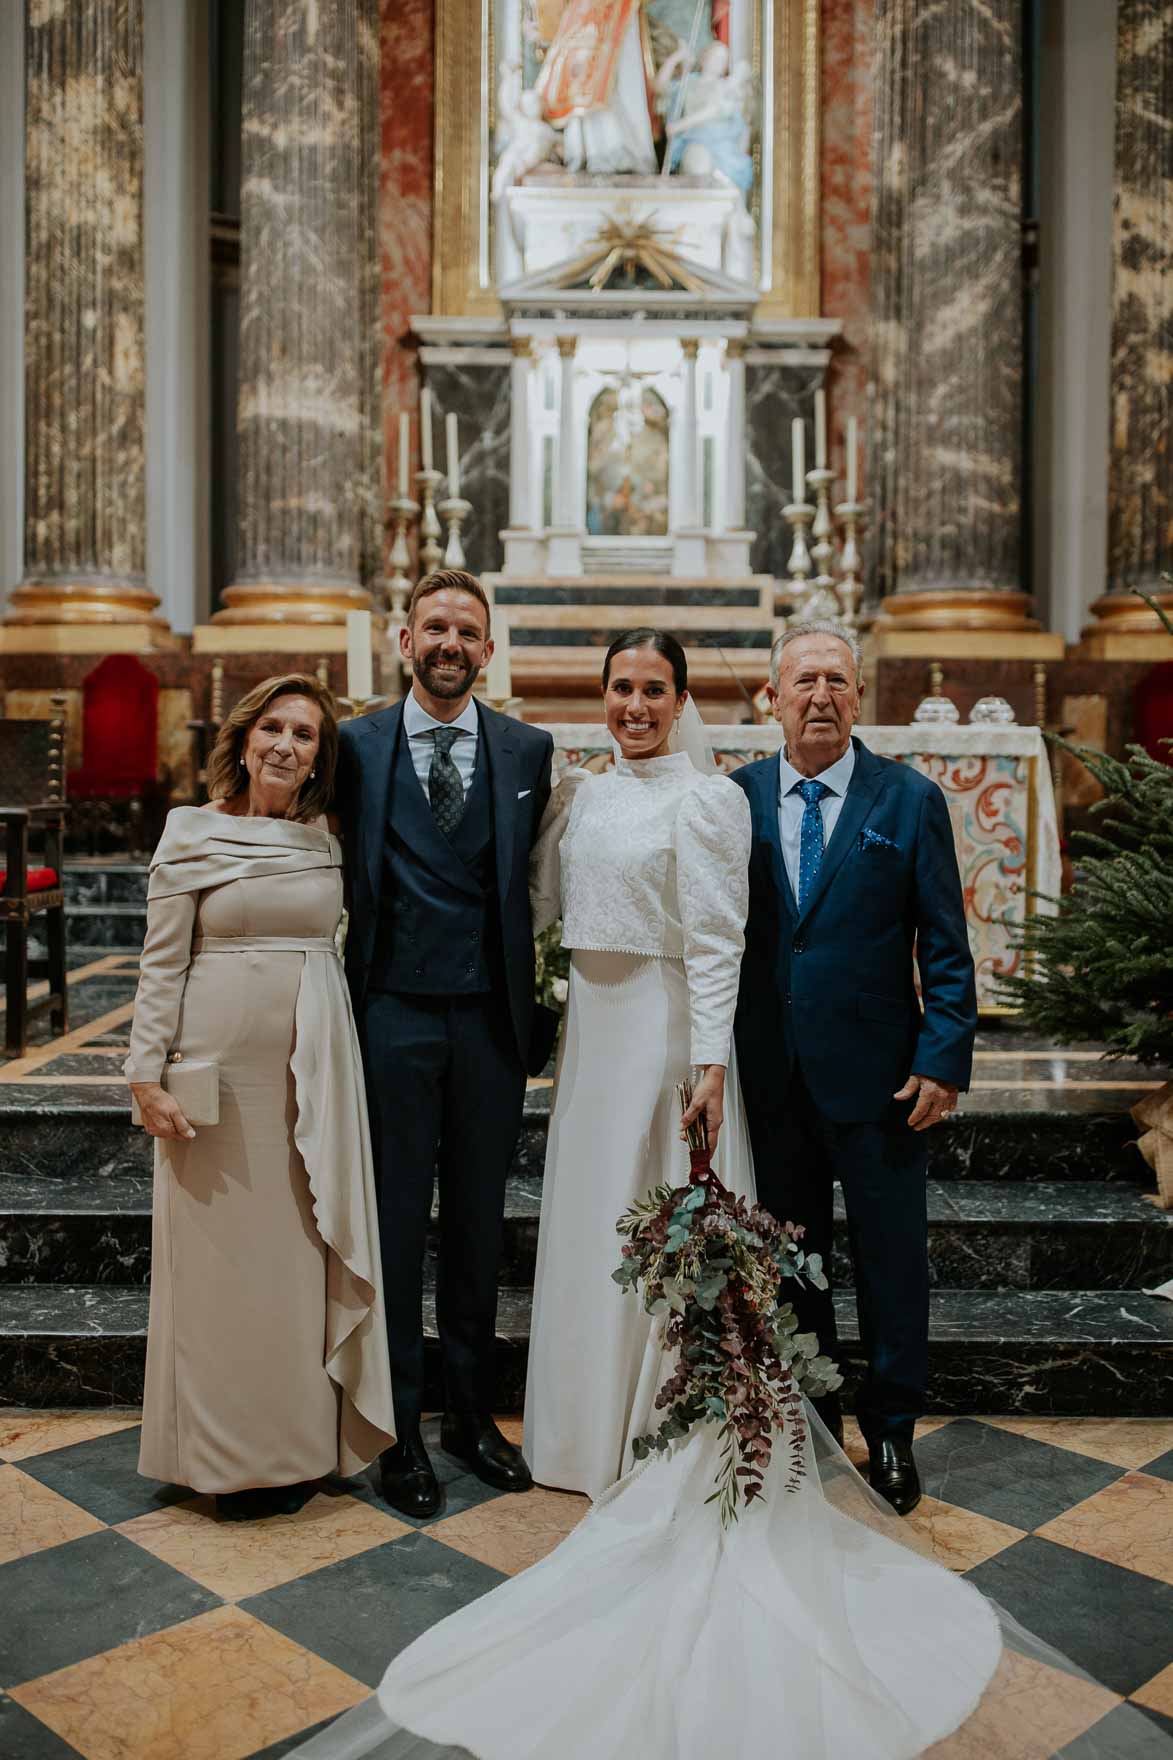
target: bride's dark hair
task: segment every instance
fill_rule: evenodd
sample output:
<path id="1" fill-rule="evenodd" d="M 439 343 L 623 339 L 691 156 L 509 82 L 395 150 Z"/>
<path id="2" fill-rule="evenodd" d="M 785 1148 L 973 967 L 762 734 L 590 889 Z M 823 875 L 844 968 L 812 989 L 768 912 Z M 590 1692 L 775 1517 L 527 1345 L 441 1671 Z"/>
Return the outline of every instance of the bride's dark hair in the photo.
<path id="1" fill-rule="evenodd" d="M 605 657 L 602 673 L 602 689 L 607 690 L 612 661 L 616 654 L 633 649 L 651 648 L 670 663 L 676 695 L 680 697 L 688 688 L 687 660 L 684 649 L 678 640 L 669 633 L 649 627 L 640 627 L 620 634 L 610 645 Z"/>

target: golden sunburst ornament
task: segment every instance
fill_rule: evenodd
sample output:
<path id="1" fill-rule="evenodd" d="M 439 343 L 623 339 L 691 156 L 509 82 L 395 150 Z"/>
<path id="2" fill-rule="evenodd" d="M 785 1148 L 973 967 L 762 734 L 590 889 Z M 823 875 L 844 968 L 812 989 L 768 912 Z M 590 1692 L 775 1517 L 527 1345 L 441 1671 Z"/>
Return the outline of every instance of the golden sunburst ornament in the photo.
<path id="1" fill-rule="evenodd" d="M 601 293 L 618 273 L 622 272 L 629 283 L 633 283 L 639 270 L 645 270 L 665 291 L 677 286 L 689 292 L 702 294 L 707 284 L 676 248 L 680 235 L 679 229 L 667 231 L 645 216 L 617 216 L 606 221 L 595 238 L 586 243 L 579 254 L 560 268 L 554 278 L 556 286 L 570 287 L 585 278 L 592 291 Z"/>

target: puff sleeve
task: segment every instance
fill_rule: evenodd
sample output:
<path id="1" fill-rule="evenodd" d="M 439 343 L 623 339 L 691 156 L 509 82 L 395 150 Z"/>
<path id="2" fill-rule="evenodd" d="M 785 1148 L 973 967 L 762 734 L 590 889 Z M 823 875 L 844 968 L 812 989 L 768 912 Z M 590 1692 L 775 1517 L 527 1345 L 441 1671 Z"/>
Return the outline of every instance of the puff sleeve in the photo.
<path id="1" fill-rule="evenodd" d="M 128 1056 L 123 1065 L 123 1072 L 129 1082 L 159 1082 L 174 1039 L 191 956 L 191 944 L 199 893 L 189 891 L 148 901 L 146 937 L 142 956 Z"/>
<path id="2" fill-rule="evenodd" d="M 749 898 L 748 868 L 751 843 L 751 814 L 746 794 L 724 776 L 711 776 L 686 796 L 676 821 L 675 838 L 677 886 L 691 1018 L 690 1062 L 728 1064 Z"/>
<path id="3" fill-rule="evenodd" d="M 574 800 L 581 785 L 590 779 L 590 773 L 581 767 L 566 770 L 550 794 L 530 855 L 529 884 L 533 934 L 538 936 L 562 916 L 560 845 L 568 827 Z"/>

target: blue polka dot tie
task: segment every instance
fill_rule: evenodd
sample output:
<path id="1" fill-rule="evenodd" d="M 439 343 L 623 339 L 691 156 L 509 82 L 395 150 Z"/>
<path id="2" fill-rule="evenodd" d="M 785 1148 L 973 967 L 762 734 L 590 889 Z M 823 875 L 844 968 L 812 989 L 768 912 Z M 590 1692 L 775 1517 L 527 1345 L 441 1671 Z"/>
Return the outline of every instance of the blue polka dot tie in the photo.
<path id="1" fill-rule="evenodd" d="M 807 780 L 795 785 L 804 802 L 800 833 L 799 864 L 799 910 L 802 910 L 820 869 L 824 853 L 823 824 L 820 803 L 824 797 L 832 791 L 824 784 L 816 780 Z"/>

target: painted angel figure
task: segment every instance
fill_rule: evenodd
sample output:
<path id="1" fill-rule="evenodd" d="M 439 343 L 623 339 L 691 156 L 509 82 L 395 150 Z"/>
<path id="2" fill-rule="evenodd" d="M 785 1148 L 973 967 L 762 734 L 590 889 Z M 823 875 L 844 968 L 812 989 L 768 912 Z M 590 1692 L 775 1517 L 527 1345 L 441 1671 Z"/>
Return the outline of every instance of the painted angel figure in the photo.
<path id="1" fill-rule="evenodd" d="M 521 67 L 516 64 L 502 61 L 499 68 L 498 108 L 501 124 L 498 140 L 499 155 L 492 183 L 492 199 L 498 202 L 510 187 L 519 182 L 529 172 L 553 156 L 557 143 L 557 133 L 543 117 L 541 100 L 536 90 L 523 88 Z"/>
<path id="2" fill-rule="evenodd" d="M 749 105 L 753 74 L 748 62 L 739 61 L 730 72 L 728 47 L 718 40 L 707 45 L 694 63 L 686 46 L 679 46 L 659 68 L 654 86 L 668 118 L 664 127 L 668 144 L 664 170 L 702 175 L 715 174 L 736 187 L 747 200 L 752 187 L 753 167 L 750 151 Z"/>

